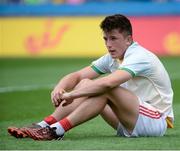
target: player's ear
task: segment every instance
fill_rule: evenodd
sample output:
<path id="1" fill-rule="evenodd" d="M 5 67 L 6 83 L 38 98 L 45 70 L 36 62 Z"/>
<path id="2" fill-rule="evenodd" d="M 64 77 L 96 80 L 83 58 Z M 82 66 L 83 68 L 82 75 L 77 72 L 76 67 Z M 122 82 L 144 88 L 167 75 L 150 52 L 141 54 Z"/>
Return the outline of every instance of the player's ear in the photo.
<path id="1" fill-rule="evenodd" d="M 128 46 L 132 44 L 133 38 L 132 40 L 132 35 L 128 35 L 126 38 L 126 43 Z"/>

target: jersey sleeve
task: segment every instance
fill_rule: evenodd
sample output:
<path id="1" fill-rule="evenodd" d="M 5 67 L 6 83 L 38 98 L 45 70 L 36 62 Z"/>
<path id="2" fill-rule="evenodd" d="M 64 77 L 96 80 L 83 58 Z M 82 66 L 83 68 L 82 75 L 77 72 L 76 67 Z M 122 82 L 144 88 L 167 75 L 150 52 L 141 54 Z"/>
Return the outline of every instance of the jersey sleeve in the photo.
<path id="1" fill-rule="evenodd" d="M 125 57 L 124 61 L 122 63 L 119 68 L 120 70 L 124 70 L 128 72 L 133 76 L 131 77 L 140 76 L 145 76 L 149 73 L 151 68 L 151 64 L 147 55 L 145 54 L 140 54 L 137 52 L 131 53 L 133 52 L 129 53 L 125 56 Z"/>
<path id="2" fill-rule="evenodd" d="M 109 65 L 110 61 L 111 60 L 109 55 L 107 54 L 105 55 L 100 58 L 96 60 L 91 63 L 91 68 L 96 72 L 99 74 L 103 74 L 110 73 Z"/>

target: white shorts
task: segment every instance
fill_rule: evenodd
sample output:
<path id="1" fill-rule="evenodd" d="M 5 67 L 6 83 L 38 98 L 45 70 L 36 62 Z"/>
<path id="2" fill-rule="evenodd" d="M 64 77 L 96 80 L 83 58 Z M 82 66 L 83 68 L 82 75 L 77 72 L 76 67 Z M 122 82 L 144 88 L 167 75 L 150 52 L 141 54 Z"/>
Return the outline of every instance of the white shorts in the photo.
<path id="1" fill-rule="evenodd" d="M 119 125 L 117 129 L 117 134 L 118 136 L 131 137 L 138 137 L 159 136 L 163 136 L 165 133 L 167 129 L 167 123 L 165 118 L 166 118 L 163 114 L 159 113 L 156 109 L 149 104 L 145 102 L 140 101 L 139 110 L 139 115 L 134 129 L 132 133 L 130 134 L 126 129 L 120 122 Z"/>

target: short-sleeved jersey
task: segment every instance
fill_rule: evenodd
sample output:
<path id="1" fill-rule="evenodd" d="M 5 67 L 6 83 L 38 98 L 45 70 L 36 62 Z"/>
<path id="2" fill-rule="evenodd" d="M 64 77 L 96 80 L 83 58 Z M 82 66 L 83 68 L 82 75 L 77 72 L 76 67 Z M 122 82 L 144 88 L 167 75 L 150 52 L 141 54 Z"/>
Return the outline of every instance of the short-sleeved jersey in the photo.
<path id="1" fill-rule="evenodd" d="M 129 46 L 124 55 L 124 57 L 122 61 L 116 60 L 118 59 L 113 59 L 110 54 L 107 54 L 98 59 L 94 61 L 93 61 L 91 66 L 96 72 L 100 74 L 111 73 L 117 70 L 125 70 L 131 74 L 133 78 L 122 84 L 121 86 L 126 88 L 133 92 L 137 97 L 146 102 L 150 104 L 154 107 L 160 112 L 173 119 L 174 119 L 173 108 L 172 110 L 173 95 L 173 91 L 171 85 L 170 79 L 166 70 L 163 65 L 158 58 L 158 57 L 151 52 L 141 46 L 136 42 L 135 42 L 130 46 Z"/>

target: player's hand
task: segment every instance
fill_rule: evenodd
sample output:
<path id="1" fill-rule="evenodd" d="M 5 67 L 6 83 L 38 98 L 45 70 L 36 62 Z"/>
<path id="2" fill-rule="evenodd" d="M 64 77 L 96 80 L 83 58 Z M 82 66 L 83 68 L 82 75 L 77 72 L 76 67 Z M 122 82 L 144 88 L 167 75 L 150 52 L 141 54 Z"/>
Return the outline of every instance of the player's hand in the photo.
<path id="1" fill-rule="evenodd" d="M 62 94 L 62 99 L 64 100 L 64 104 L 63 102 L 62 106 L 66 106 L 72 103 L 73 101 L 72 97 L 71 97 L 70 93 L 65 92 L 65 93 Z"/>
<path id="2" fill-rule="evenodd" d="M 51 93 L 51 98 L 52 104 L 56 107 L 58 107 L 63 100 L 62 98 L 62 94 L 65 93 L 65 90 L 60 88 L 55 88 Z"/>

